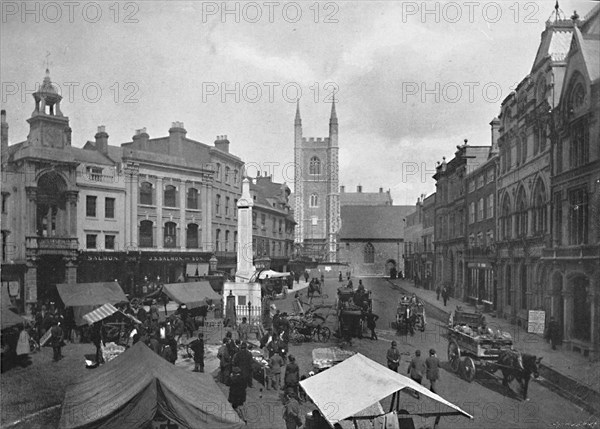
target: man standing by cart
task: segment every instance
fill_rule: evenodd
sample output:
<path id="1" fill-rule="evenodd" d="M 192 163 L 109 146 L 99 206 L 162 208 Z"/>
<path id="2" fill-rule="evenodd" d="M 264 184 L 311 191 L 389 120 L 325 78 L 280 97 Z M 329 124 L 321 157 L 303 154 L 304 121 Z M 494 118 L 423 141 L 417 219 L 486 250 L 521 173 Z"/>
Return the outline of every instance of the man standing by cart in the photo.
<path id="1" fill-rule="evenodd" d="M 204 344 L 203 333 L 199 332 L 197 339 L 190 343 L 190 347 L 194 354 L 194 361 L 195 365 L 194 372 L 204 372 Z"/>
<path id="2" fill-rule="evenodd" d="M 62 350 L 63 340 L 63 331 L 58 320 L 54 320 L 53 325 L 50 330 L 51 332 L 50 343 L 53 349 L 53 361 L 56 362 L 63 358 L 61 350 Z"/>
<path id="3" fill-rule="evenodd" d="M 438 358 L 434 349 L 430 349 L 429 356 L 426 360 L 426 376 L 430 383 L 430 389 L 433 393 L 437 393 L 435 387 L 437 380 L 439 380 L 439 367 L 440 363 Z"/>

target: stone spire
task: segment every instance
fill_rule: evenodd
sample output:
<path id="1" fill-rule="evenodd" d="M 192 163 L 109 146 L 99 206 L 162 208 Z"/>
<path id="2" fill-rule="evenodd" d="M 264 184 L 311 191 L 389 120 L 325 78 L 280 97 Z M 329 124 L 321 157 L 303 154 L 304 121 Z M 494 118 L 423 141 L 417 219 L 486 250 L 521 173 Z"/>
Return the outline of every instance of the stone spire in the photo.
<path id="1" fill-rule="evenodd" d="M 335 104 L 335 96 L 334 94 L 332 105 L 330 119 L 330 125 L 334 124 L 337 125 L 338 125 L 338 121 Z"/>
<path id="2" fill-rule="evenodd" d="M 300 114 L 299 99 L 297 99 L 297 100 L 297 105 L 295 119 L 295 125 L 300 125 L 301 127 L 302 123 Z"/>

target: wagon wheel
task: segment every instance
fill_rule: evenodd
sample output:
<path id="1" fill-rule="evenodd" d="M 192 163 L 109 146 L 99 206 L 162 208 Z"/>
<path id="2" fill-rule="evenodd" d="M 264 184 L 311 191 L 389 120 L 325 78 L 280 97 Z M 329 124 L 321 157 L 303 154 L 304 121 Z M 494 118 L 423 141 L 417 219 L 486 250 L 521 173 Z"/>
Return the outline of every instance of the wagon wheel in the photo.
<path id="1" fill-rule="evenodd" d="M 458 370 L 460 365 L 460 349 L 458 345 L 455 341 L 451 341 L 448 346 L 448 360 L 451 368 L 455 374 Z"/>
<path id="2" fill-rule="evenodd" d="M 327 327 L 319 327 L 317 331 L 317 340 L 324 343 L 328 341 L 331 335 L 331 330 Z"/>
<path id="3" fill-rule="evenodd" d="M 462 361 L 462 370 L 464 377 L 467 381 L 471 382 L 475 379 L 476 371 L 475 363 L 471 357 L 465 357 Z"/>

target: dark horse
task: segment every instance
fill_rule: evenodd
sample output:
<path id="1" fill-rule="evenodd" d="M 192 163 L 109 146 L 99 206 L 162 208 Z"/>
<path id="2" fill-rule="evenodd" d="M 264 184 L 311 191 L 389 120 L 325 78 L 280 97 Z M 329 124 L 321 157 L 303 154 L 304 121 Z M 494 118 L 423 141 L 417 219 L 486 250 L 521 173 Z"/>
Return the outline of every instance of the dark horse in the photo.
<path id="1" fill-rule="evenodd" d="M 528 400 L 527 395 L 529 383 L 532 373 L 535 379 L 539 377 L 538 368 L 542 357 L 538 358 L 534 355 L 526 354 L 520 354 L 520 352 L 513 350 L 506 350 L 501 353 L 497 362 L 501 367 L 503 375 L 503 385 L 507 387 L 509 382 L 513 379 L 517 379 L 523 390 L 523 396 L 524 400 Z"/>
<path id="2" fill-rule="evenodd" d="M 319 280 L 315 278 L 313 278 L 309 284 L 308 289 L 307 295 L 311 300 L 314 296 L 315 292 L 319 292 L 318 293 L 320 297 L 322 294 L 321 284 Z"/>

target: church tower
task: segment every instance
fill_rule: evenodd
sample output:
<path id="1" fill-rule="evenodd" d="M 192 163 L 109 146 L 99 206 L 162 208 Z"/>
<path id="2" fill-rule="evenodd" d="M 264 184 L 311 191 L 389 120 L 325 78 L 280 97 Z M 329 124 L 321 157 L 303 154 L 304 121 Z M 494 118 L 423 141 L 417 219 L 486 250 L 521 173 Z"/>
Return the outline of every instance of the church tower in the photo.
<path id="1" fill-rule="evenodd" d="M 298 101 L 294 126 L 294 152 L 296 167 L 294 185 L 295 201 L 296 235 L 295 240 L 301 247 L 303 256 L 320 261 L 337 262 L 337 235 L 340 224 L 339 181 L 338 140 L 338 120 L 334 100 L 332 104 L 329 126 L 329 136 L 325 138 L 304 138 L 302 132 L 302 124 Z"/>

